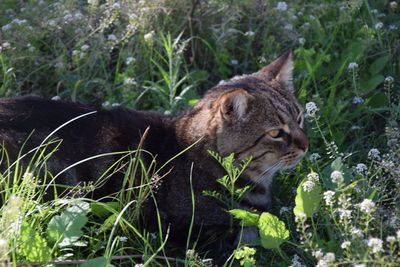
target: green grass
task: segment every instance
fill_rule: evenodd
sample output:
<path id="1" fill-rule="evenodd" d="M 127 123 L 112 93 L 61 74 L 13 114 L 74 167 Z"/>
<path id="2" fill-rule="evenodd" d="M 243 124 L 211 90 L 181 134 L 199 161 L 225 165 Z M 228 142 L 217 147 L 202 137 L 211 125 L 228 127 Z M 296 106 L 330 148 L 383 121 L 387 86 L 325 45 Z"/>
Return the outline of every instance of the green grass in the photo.
<path id="1" fill-rule="evenodd" d="M 295 170 L 281 173 L 274 182 L 275 203 L 272 213 L 285 223 L 290 235 L 278 248 L 268 249 L 264 246 L 247 244 L 228 259 L 226 265 L 290 266 L 325 264 L 352 266 L 358 264 L 369 266 L 395 266 L 399 264 L 400 218 L 399 196 L 400 188 L 399 82 L 400 64 L 400 2 L 383 0 L 317 1 L 287 1 L 287 6 L 271 0 L 171 1 L 154 0 L 136 1 L 51 1 L 28 1 L 6 0 L 0 3 L 0 97 L 35 94 L 108 107 L 119 106 L 174 114 L 197 101 L 208 88 L 237 74 L 253 72 L 290 49 L 295 53 L 295 92 L 303 106 L 312 101 L 318 109 L 314 113 L 308 109 L 307 134 L 310 140 L 310 152 Z M 165 233 L 148 233 L 138 221 L 140 200 L 151 193 L 151 187 L 142 187 L 134 197 L 131 191 L 122 191 L 107 202 L 99 202 L 77 196 L 90 190 L 91 184 L 74 189 L 78 193 L 68 199 L 57 197 L 52 201 L 45 200 L 43 182 L 55 178 L 46 169 L 45 163 L 54 148 L 46 143 L 35 152 L 34 160 L 24 169 L 19 162 L 9 162 L 6 152 L 2 149 L 1 164 L 11 167 L 0 176 L 0 262 L 54 261 L 96 259 L 88 265 L 106 266 L 113 256 L 135 255 L 130 260 L 135 263 L 156 266 L 174 265 L 178 262 L 186 266 L 205 266 L 208 258 L 188 245 L 186 249 L 170 249 Z M 131 188 L 129 176 L 139 172 L 147 182 L 151 180 L 132 151 L 124 188 Z M 72 225 L 69 239 L 59 235 L 57 221 Z M 301 216 L 298 207 L 295 217 L 293 209 L 304 203 L 307 217 Z M 314 183 L 316 191 L 305 192 L 303 184 Z M 341 173 L 335 184 L 330 177 L 335 170 Z M 69 213 L 75 214 L 76 222 L 63 219 Z M 318 174 L 318 181 L 307 175 L 314 172 Z M 316 198 L 306 198 L 311 192 L 318 193 Z M 380 155 L 372 153 L 370 149 L 379 149 Z M 116 265 L 129 259 L 111 261 Z"/>

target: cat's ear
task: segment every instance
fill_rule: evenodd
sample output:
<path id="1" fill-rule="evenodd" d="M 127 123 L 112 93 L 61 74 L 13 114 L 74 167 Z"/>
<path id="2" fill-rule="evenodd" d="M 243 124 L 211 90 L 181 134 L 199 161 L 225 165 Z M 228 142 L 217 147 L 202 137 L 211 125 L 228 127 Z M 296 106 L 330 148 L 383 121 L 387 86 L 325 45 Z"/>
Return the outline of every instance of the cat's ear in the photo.
<path id="1" fill-rule="evenodd" d="M 285 85 L 289 90 L 293 90 L 293 69 L 294 67 L 293 62 L 292 53 L 293 52 L 289 51 L 256 73 L 257 76 L 263 77 L 267 79 L 273 79 L 277 80 Z"/>
<path id="2" fill-rule="evenodd" d="M 231 120 L 235 118 L 238 119 L 245 115 L 248 109 L 250 102 L 254 97 L 248 93 L 243 89 L 237 89 L 227 92 L 220 96 L 218 100 L 218 106 L 223 118 L 226 120 Z"/>

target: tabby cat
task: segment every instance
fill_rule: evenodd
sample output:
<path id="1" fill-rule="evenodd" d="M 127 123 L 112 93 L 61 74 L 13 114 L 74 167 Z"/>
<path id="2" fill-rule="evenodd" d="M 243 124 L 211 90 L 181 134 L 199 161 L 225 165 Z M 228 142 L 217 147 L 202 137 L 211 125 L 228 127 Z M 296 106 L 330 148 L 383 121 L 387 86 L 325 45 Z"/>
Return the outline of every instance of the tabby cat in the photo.
<path id="1" fill-rule="evenodd" d="M 270 185 L 274 175 L 278 170 L 294 167 L 308 150 L 308 140 L 303 130 L 304 118 L 301 106 L 293 95 L 292 73 L 293 67 L 292 56 L 290 51 L 254 74 L 238 76 L 209 90 L 198 103 L 176 116 L 167 116 L 159 113 L 138 111 L 121 108 L 110 110 L 99 109 L 75 103 L 51 100 L 30 96 L 0 100 L 0 140 L 12 158 L 16 159 L 21 149 L 23 154 L 36 147 L 56 128 L 80 115 L 94 112 L 68 123 L 51 135 L 63 140 L 57 150 L 48 160 L 46 165 L 49 171 L 55 174 L 81 160 L 104 153 L 133 150 L 141 144 L 142 149 L 156 155 L 155 161 L 159 167 L 196 142 L 194 146 L 170 162 L 159 175 L 161 181 L 153 199 L 144 202 L 142 207 L 143 213 L 150 225 L 156 221 L 155 201 L 164 227 L 170 227 L 170 238 L 179 241 L 185 241 L 192 218 L 192 202 L 190 176 L 195 200 L 194 231 L 205 237 L 218 236 L 228 231 L 231 219 L 220 202 L 201 193 L 205 190 L 221 191 L 221 187 L 215 180 L 225 174 L 222 168 L 209 154 L 207 150 L 217 151 L 222 157 L 233 153 L 239 161 L 252 155 L 253 159 L 239 180 L 238 186 L 253 184 L 255 188 L 246 195 L 241 204 L 245 208 L 253 207 L 261 211 L 268 209 L 271 201 Z M 75 166 L 57 177 L 56 184 L 74 185 L 96 181 L 121 155 L 99 157 Z M 123 173 L 116 171 L 102 186 L 94 190 L 92 197 L 99 198 L 118 192 L 122 187 Z M 149 164 L 152 158 L 143 153 L 143 160 Z M 148 128 L 147 136 L 142 137 Z"/>

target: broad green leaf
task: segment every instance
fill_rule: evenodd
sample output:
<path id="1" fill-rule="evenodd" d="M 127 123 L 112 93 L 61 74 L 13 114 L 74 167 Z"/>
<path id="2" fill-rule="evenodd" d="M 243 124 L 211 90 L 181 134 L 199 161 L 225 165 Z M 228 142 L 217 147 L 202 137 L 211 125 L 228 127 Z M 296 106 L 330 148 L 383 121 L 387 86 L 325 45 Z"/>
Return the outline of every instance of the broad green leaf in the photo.
<path id="1" fill-rule="evenodd" d="M 234 217 L 235 218 L 241 220 L 241 225 L 244 226 L 254 226 L 258 225 L 258 220 L 259 222 L 260 215 L 243 210 L 239 209 L 234 209 L 229 211 Z"/>
<path id="2" fill-rule="evenodd" d="M 109 216 L 104 222 L 101 226 L 99 232 L 101 233 L 107 230 L 113 226 L 118 216 L 117 214 L 113 214 Z"/>
<path id="3" fill-rule="evenodd" d="M 385 67 L 388 62 L 390 58 L 390 56 L 386 54 L 387 55 L 384 55 L 375 60 L 370 66 L 369 68 L 369 72 L 373 75 L 377 74 Z"/>
<path id="4" fill-rule="evenodd" d="M 374 108 L 387 107 L 388 105 L 388 98 L 386 94 L 382 92 L 380 92 L 371 97 L 367 103 L 370 106 Z"/>
<path id="5" fill-rule="evenodd" d="M 262 246 L 267 249 L 278 248 L 289 236 L 289 232 L 286 227 L 284 222 L 279 220 L 277 217 L 267 212 L 263 212 L 260 216 L 258 223 L 259 230 L 261 241 Z"/>
<path id="6" fill-rule="evenodd" d="M 87 262 L 80 265 L 82 267 L 104 267 L 111 266 L 110 264 L 109 266 L 108 260 L 104 257 L 100 257 L 92 259 Z"/>
<path id="7" fill-rule="evenodd" d="M 378 74 L 366 80 L 360 82 L 360 89 L 363 93 L 367 93 L 377 88 L 377 86 L 381 84 L 384 80 L 384 76 L 380 74 Z"/>
<path id="8" fill-rule="evenodd" d="M 321 178 L 325 187 L 329 189 L 333 190 L 337 188 L 337 184 L 333 183 L 331 177 L 331 173 L 334 171 L 339 171 L 343 173 L 344 181 L 342 182 L 346 185 L 348 185 L 351 181 L 353 176 L 352 175 L 352 171 L 348 168 L 343 165 L 341 157 L 338 157 L 329 165 L 324 168 Z"/>
<path id="9" fill-rule="evenodd" d="M 297 189 L 297 194 L 295 200 L 295 204 L 296 204 L 293 211 L 296 216 L 302 213 L 306 214 L 308 218 L 309 217 L 312 217 L 315 212 L 318 211 L 322 197 L 322 189 L 320 185 L 319 184 L 315 184 L 313 190 L 309 192 L 304 191 L 303 184 L 309 179 L 305 178 L 300 184 Z"/>
<path id="10" fill-rule="evenodd" d="M 108 202 L 102 203 L 98 202 L 94 202 L 90 204 L 90 207 L 91 213 L 99 217 L 105 217 L 109 216 L 112 212 L 112 210 L 119 210 L 119 203 L 117 202 Z"/>
<path id="11" fill-rule="evenodd" d="M 38 232 L 35 229 L 28 225 L 28 223 L 24 222 L 21 227 L 21 231 L 17 243 L 21 245 L 18 246 L 18 254 L 25 257 L 26 260 L 32 262 L 45 261 L 43 262 L 51 261 L 51 250 L 48 246 L 46 239 L 40 236 Z"/>
<path id="12" fill-rule="evenodd" d="M 63 247 L 73 245 L 83 234 L 81 228 L 85 225 L 88 220 L 87 216 L 86 216 L 89 210 L 89 204 L 85 202 L 80 202 L 70 207 L 69 207 L 59 215 L 53 217 L 50 221 L 48 226 L 47 231 L 48 236 L 51 241 L 56 242 L 59 247 Z"/>

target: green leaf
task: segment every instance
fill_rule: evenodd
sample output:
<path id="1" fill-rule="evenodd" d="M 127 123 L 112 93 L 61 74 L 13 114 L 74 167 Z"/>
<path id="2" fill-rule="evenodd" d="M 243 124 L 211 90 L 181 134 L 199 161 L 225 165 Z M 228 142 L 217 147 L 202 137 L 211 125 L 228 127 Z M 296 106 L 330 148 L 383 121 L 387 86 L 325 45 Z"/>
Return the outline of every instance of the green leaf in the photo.
<path id="1" fill-rule="evenodd" d="M 262 246 L 267 249 L 278 248 L 289 236 L 289 232 L 286 227 L 284 222 L 280 220 L 275 216 L 267 212 L 263 212 L 260 216 L 258 223 L 259 230 L 261 241 Z"/>
<path id="2" fill-rule="evenodd" d="M 93 214 L 99 217 L 105 217 L 109 216 L 112 212 L 112 210 L 119 210 L 120 208 L 120 206 L 118 202 L 107 202 L 103 203 L 99 202 L 94 202 L 90 204 L 90 209 L 92 213 Z"/>
<path id="3" fill-rule="evenodd" d="M 329 189 L 333 190 L 337 188 L 337 184 L 333 183 L 331 177 L 330 177 L 332 172 L 335 171 L 339 171 L 343 173 L 344 181 L 342 182 L 346 185 L 348 185 L 351 181 L 353 176 L 352 175 L 352 171 L 348 168 L 342 163 L 342 158 L 338 157 L 329 165 L 325 167 L 322 174 L 323 174 L 321 178 L 325 187 Z"/>
<path id="4" fill-rule="evenodd" d="M 306 214 L 308 218 L 309 217 L 312 217 L 314 213 L 318 211 L 322 197 L 322 189 L 320 185 L 319 184 L 315 184 L 313 190 L 309 192 L 304 191 L 303 184 L 309 179 L 305 178 L 300 184 L 297 189 L 297 194 L 295 200 L 295 204 L 296 204 L 293 211 L 296 216 L 302 213 Z"/>
<path id="5" fill-rule="evenodd" d="M 239 209 L 234 209 L 229 211 L 234 217 L 235 218 L 241 220 L 240 224 L 243 226 L 254 226 L 258 225 L 258 220 L 259 222 L 260 215 L 243 210 Z"/>
<path id="6" fill-rule="evenodd" d="M 388 105 L 388 98 L 386 94 L 382 92 L 380 92 L 371 97 L 367 103 L 369 106 L 374 108 L 387 107 Z"/>
<path id="7" fill-rule="evenodd" d="M 85 263 L 80 266 L 82 267 L 105 267 L 109 266 L 109 264 L 108 260 L 104 257 L 100 257 L 92 259 Z"/>
<path id="8" fill-rule="evenodd" d="M 374 75 L 379 73 L 386 65 L 388 62 L 390 58 L 390 56 L 386 54 L 387 55 L 384 55 L 375 60 L 370 66 L 369 68 L 369 72 Z"/>
<path id="9" fill-rule="evenodd" d="M 361 81 L 360 84 L 360 89 L 363 93 L 367 93 L 377 88 L 377 86 L 381 84 L 384 80 L 384 76 L 380 74 L 378 74 L 374 76 L 367 80 Z"/>
<path id="10" fill-rule="evenodd" d="M 24 222 L 21 227 L 21 231 L 17 243 L 21 245 L 18 246 L 18 254 L 25 257 L 27 261 L 35 262 L 42 261 L 46 262 L 51 261 L 51 250 L 48 246 L 46 239 L 40 236 L 38 232 L 35 229 L 28 225 L 28 223 Z"/>
<path id="11" fill-rule="evenodd" d="M 85 202 L 80 202 L 70 207 L 69 207 L 59 215 L 53 217 L 50 221 L 48 225 L 47 232 L 48 236 L 51 241 L 56 242 L 59 247 L 63 247 L 70 246 L 80 238 L 84 233 L 80 229 L 85 225 L 88 220 L 87 216 L 86 216 L 89 210 L 89 204 Z"/>

